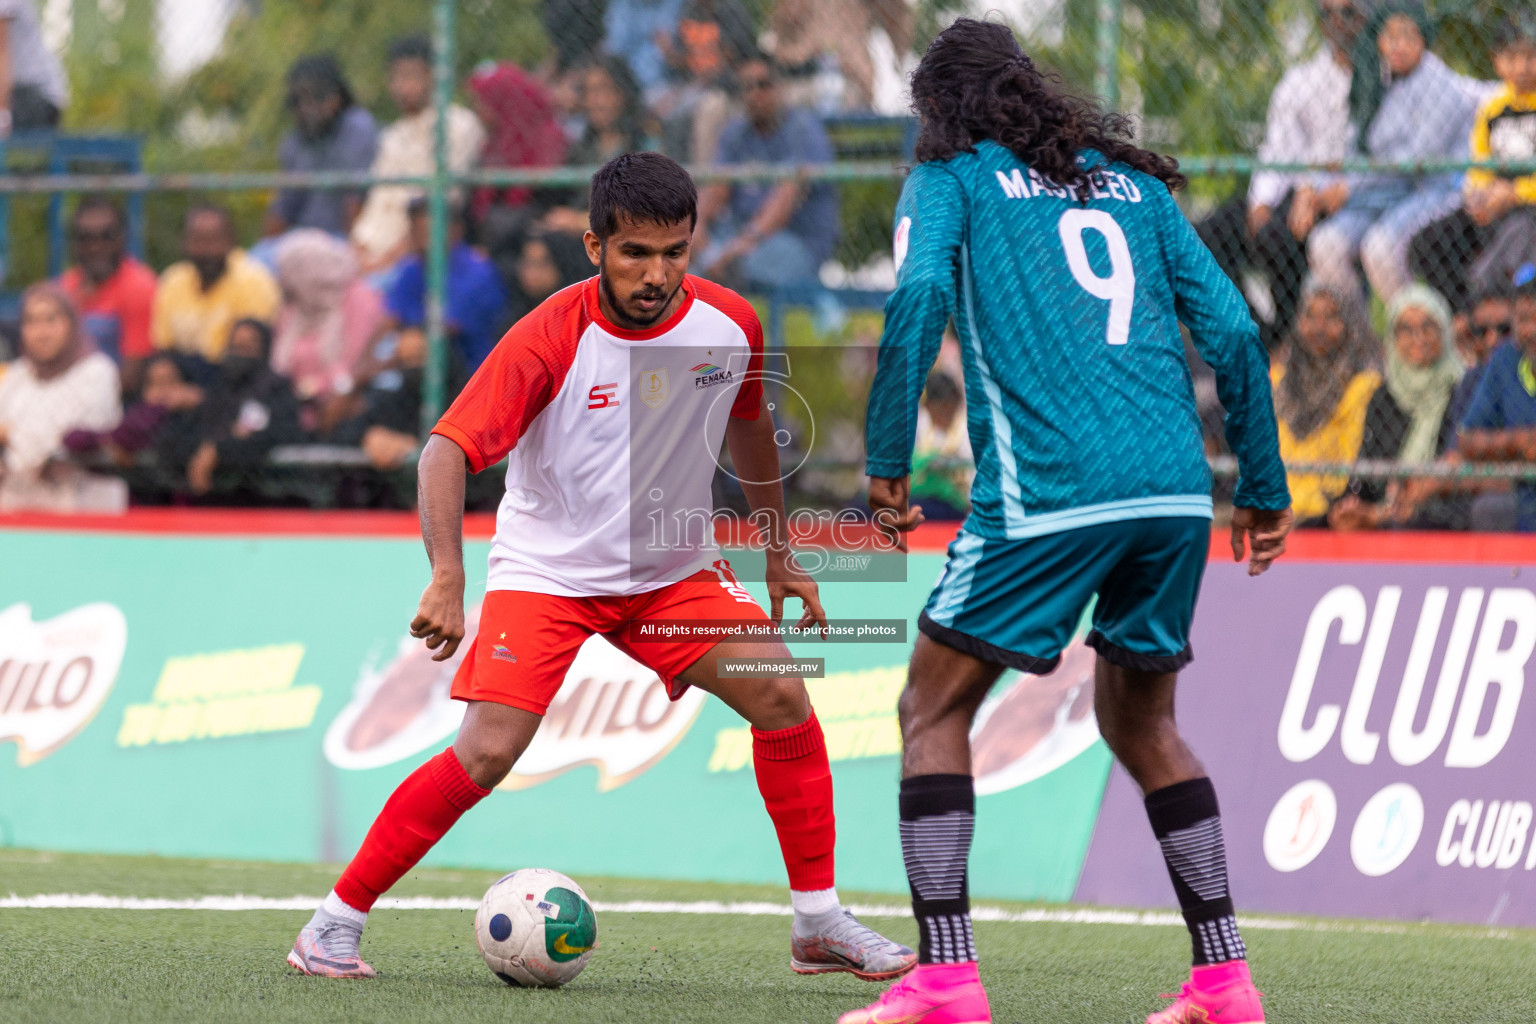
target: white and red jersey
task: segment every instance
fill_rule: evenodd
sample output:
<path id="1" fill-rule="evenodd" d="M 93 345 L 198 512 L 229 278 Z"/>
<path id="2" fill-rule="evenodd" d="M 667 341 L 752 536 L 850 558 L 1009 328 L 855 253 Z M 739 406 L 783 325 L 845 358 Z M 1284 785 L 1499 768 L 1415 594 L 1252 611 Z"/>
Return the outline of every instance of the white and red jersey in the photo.
<path id="1" fill-rule="evenodd" d="M 719 556 L 713 541 L 711 484 L 729 416 L 756 420 L 761 404 L 762 329 L 753 307 L 733 291 L 690 275 L 684 278 L 682 305 L 663 325 L 639 332 L 611 324 L 600 311 L 598 277 L 559 291 L 509 330 L 433 430 L 461 446 L 476 473 L 508 457 L 506 484 L 489 561 L 488 590 L 521 590 L 569 596 L 632 594 L 654 590 L 706 568 Z"/>

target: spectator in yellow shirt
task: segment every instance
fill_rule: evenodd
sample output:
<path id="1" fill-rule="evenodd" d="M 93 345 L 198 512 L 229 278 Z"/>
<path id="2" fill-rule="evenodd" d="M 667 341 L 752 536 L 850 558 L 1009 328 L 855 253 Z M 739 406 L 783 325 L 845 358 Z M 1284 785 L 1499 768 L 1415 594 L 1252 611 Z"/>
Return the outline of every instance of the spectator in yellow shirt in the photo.
<path id="1" fill-rule="evenodd" d="M 235 246 L 234 226 L 227 208 L 201 204 L 189 210 L 184 225 L 184 251 L 187 258 L 165 269 L 154 302 L 152 338 L 156 347 L 199 356 L 211 362 L 221 362 L 232 324 L 245 317 L 270 322 L 278 307 L 281 295 L 277 284 L 267 270 Z"/>
<path id="2" fill-rule="evenodd" d="M 1524 263 L 1536 261 L 1536 175 L 1473 168 L 1464 176 L 1461 207 L 1425 228 L 1411 243 L 1410 268 L 1458 309 L 1473 295 L 1511 286 L 1513 272 Z M 1499 27 L 1492 50 L 1492 62 L 1502 84 L 1478 109 L 1470 137 L 1470 158 L 1475 161 L 1527 161 L 1536 156 L 1536 15 L 1511 14 Z"/>
<path id="3" fill-rule="evenodd" d="M 1358 457 L 1368 403 L 1379 385 L 1380 344 L 1373 335 L 1355 296 L 1342 288 L 1313 283 L 1304 292 L 1284 363 L 1272 369 L 1281 458 L 1288 464 L 1295 462 L 1351 463 Z M 1289 474 L 1287 479 L 1298 524 L 1322 525 L 1333 500 L 1346 490 L 1348 475 Z"/>

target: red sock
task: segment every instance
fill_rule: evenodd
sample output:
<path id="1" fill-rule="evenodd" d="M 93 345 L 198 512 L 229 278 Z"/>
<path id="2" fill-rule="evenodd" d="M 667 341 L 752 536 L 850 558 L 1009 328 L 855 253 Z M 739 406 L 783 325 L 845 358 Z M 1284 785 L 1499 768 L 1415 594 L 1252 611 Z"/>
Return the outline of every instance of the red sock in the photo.
<path id="1" fill-rule="evenodd" d="M 418 768 L 391 795 L 335 887 L 336 894 L 350 906 L 367 913 L 376 900 L 412 868 L 466 811 L 491 792 L 471 780 L 450 747 Z"/>
<path id="2" fill-rule="evenodd" d="M 764 731 L 752 728 L 754 764 L 758 786 L 777 833 L 792 890 L 813 892 L 834 886 L 835 820 L 831 774 L 822 730 L 813 711 L 806 721 L 789 729 Z"/>

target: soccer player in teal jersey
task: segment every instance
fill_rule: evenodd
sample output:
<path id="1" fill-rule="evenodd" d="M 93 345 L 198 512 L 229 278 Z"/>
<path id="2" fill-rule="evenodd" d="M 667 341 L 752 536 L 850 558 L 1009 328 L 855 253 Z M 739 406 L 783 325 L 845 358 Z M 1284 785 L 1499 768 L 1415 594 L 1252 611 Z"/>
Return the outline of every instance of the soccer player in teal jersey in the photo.
<path id="1" fill-rule="evenodd" d="M 921 508 L 907 506 L 917 402 L 949 319 L 960 336 L 976 473 L 972 512 L 950 548 L 948 563 L 923 612 L 899 713 L 904 744 L 899 833 L 921 937 L 919 967 L 873 1005 L 844 1015 L 843 1024 L 974 1024 L 991 1019 L 975 963 L 966 874 L 974 817 L 969 734 L 977 708 L 1004 668 L 1042 674 L 1052 671 L 1090 599 L 1097 596 L 1088 643 L 1097 650 L 1095 709 L 1104 740 L 1140 786 L 1193 940 L 1194 968 L 1180 995 L 1148 1024 L 1254 1024 L 1265 1019 L 1234 917 L 1215 790 L 1174 724 L 1177 671 L 1190 661 L 1188 633 L 1210 543 L 1211 483 L 1179 323 L 1215 372 L 1240 473 L 1232 529 L 1232 554 L 1258 576 L 1282 551 L 1292 518 L 1269 389 L 1267 358 L 1246 308 L 1169 194 L 1184 184 L 1174 161 L 1134 146 L 1125 120 L 1060 92 L 1038 71 L 1004 26 L 961 19 L 935 39 L 913 77 L 913 100 L 922 122 L 915 167 L 896 210 L 897 287 L 890 300 L 866 426 L 871 505 L 896 535 L 922 521 Z"/>

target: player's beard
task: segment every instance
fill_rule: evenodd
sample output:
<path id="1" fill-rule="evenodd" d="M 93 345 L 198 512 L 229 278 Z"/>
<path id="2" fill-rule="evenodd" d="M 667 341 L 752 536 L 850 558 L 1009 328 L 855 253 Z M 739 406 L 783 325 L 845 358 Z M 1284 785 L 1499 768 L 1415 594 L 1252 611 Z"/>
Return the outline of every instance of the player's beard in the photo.
<path id="1" fill-rule="evenodd" d="M 653 298 L 662 299 L 655 312 L 649 315 L 635 315 L 627 303 L 621 302 L 612 286 L 605 267 L 599 266 L 599 286 L 611 307 L 617 315 L 618 325 L 626 329 L 643 330 L 652 327 L 672 309 L 673 301 L 681 284 L 670 295 L 660 289 L 642 289 L 633 293 L 630 297 L 630 301 Z"/>

